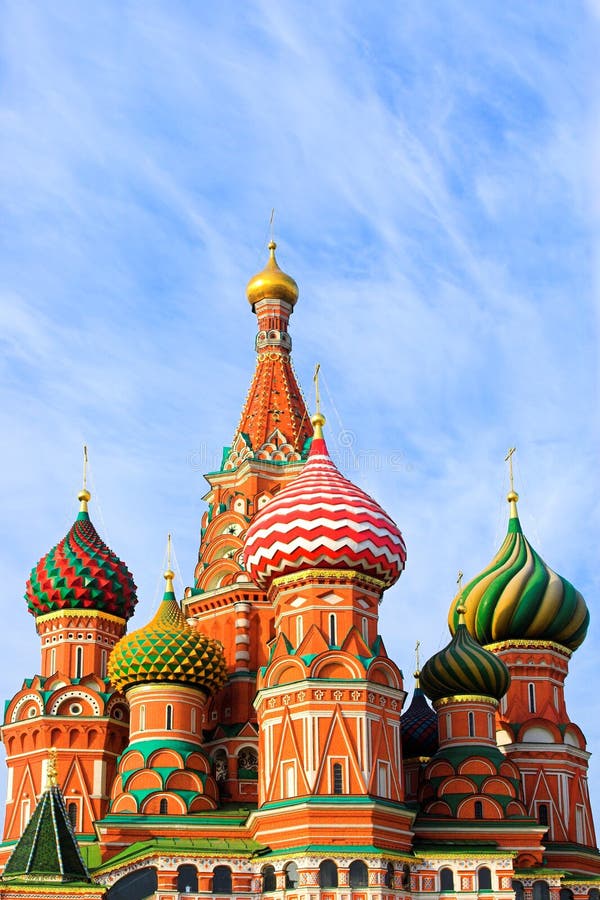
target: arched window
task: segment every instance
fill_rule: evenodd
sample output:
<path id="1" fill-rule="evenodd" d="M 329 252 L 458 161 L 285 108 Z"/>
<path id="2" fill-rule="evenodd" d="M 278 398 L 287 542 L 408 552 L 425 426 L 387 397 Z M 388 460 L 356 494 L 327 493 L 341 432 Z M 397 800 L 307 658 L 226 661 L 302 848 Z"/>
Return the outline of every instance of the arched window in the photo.
<path id="1" fill-rule="evenodd" d="M 50 674 L 54 674 L 56 671 L 56 648 L 53 647 L 50 652 Z"/>
<path id="2" fill-rule="evenodd" d="M 298 869 L 296 863 L 292 861 L 286 865 L 284 870 L 285 878 L 285 889 L 288 890 L 297 888 L 299 883 L 299 878 Z"/>
<path id="3" fill-rule="evenodd" d="M 411 882 L 411 872 L 409 864 L 404 864 L 402 874 L 402 887 L 406 890 L 410 890 Z"/>
<path id="4" fill-rule="evenodd" d="M 550 895 L 548 883 L 542 880 L 534 882 L 533 889 L 533 900 L 549 900 Z"/>
<path id="5" fill-rule="evenodd" d="M 255 747 L 244 747 L 239 750 L 237 759 L 238 761 L 238 778 L 243 779 L 258 779 L 258 754 Z"/>
<path id="6" fill-rule="evenodd" d="M 141 704 L 139 712 L 139 727 L 141 732 L 145 731 L 146 725 L 146 709 L 144 704 Z"/>
<path id="7" fill-rule="evenodd" d="M 212 888 L 212 892 L 215 893 L 228 894 L 232 892 L 232 881 L 231 870 L 228 866 L 220 865 L 215 867 L 213 871 Z"/>
<path id="8" fill-rule="evenodd" d="M 336 617 L 334 613 L 329 614 L 329 641 L 330 645 L 336 645 Z"/>
<path id="9" fill-rule="evenodd" d="M 333 763 L 333 794 L 340 795 L 343 793 L 343 774 L 342 765 L 339 763 Z"/>
<path id="10" fill-rule="evenodd" d="M 474 817 L 477 819 L 483 819 L 483 806 L 482 801 L 478 800 L 474 804 Z"/>
<path id="11" fill-rule="evenodd" d="M 111 887 L 106 895 L 106 900 L 143 900 L 149 896 L 153 896 L 157 889 L 157 873 L 155 868 L 145 868 L 133 872 L 120 879 Z"/>
<path id="12" fill-rule="evenodd" d="M 393 889 L 394 885 L 395 871 L 393 863 L 388 862 L 384 879 L 384 883 L 387 888 Z"/>
<path id="13" fill-rule="evenodd" d="M 591 888 L 588 893 L 588 900 L 600 900 L 600 890 L 597 888 Z"/>
<path id="14" fill-rule="evenodd" d="M 453 873 L 450 868 L 443 868 L 440 872 L 440 891 L 454 891 L 454 882 Z"/>
<path id="15" fill-rule="evenodd" d="M 468 711 L 468 731 L 469 737 L 475 737 L 475 719 L 473 711 Z"/>
<path id="16" fill-rule="evenodd" d="M 536 713 L 536 707 L 535 684 L 530 682 L 528 685 L 529 713 Z"/>
<path id="17" fill-rule="evenodd" d="M 322 888 L 336 888 L 338 885 L 338 872 L 337 865 L 331 860 L 325 860 L 320 863 L 319 870 L 319 886 Z"/>
<path id="18" fill-rule="evenodd" d="M 226 750 L 222 749 L 217 750 L 214 756 L 214 771 L 216 782 L 225 782 L 228 777 L 228 760 Z"/>
<path id="19" fill-rule="evenodd" d="M 349 884 L 351 889 L 366 887 L 368 886 L 368 870 L 366 864 L 361 860 L 354 860 L 349 867 Z"/>
<path id="20" fill-rule="evenodd" d="M 101 650 L 101 655 L 100 674 L 102 679 L 106 678 L 107 674 L 107 663 L 108 655 L 107 650 Z"/>
<path id="21" fill-rule="evenodd" d="M 574 895 L 572 890 L 568 888 L 561 888 L 560 893 L 560 900 L 574 900 Z"/>
<path id="22" fill-rule="evenodd" d="M 83 675 L 83 647 L 76 647 L 75 670 L 75 677 L 80 679 Z"/>
<path id="23" fill-rule="evenodd" d="M 263 882 L 262 887 L 263 893 L 276 891 L 277 887 L 276 882 L 276 876 L 274 867 L 271 865 L 266 865 L 262 871 L 262 878 Z"/>
<path id="24" fill-rule="evenodd" d="M 166 730 L 170 732 L 173 728 L 173 708 L 171 704 L 166 705 Z"/>
<path id="25" fill-rule="evenodd" d="M 548 809 L 548 805 L 544 803 L 538 804 L 538 819 L 540 824 L 544 826 L 548 826 L 549 822 Z"/>
<path id="26" fill-rule="evenodd" d="M 522 882 L 517 880 L 512 880 L 512 888 L 515 893 L 515 900 L 524 900 L 524 888 Z"/>
<path id="27" fill-rule="evenodd" d="M 177 890 L 181 893 L 198 893 L 198 876 L 196 866 L 189 864 L 185 864 L 178 867 Z"/>
<path id="28" fill-rule="evenodd" d="M 166 815 L 168 812 L 168 802 L 166 798 L 161 798 L 159 804 L 159 814 L 162 815 Z"/>
<path id="29" fill-rule="evenodd" d="M 67 807 L 67 811 L 69 820 L 72 828 L 75 831 L 77 827 L 78 809 L 78 805 L 74 802 L 70 802 Z"/>
<path id="30" fill-rule="evenodd" d="M 361 624 L 362 636 L 364 641 L 368 644 L 368 622 L 367 617 L 362 617 Z"/>
<path id="31" fill-rule="evenodd" d="M 303 637 L 303 616 L 298 616 L 296 620 L 296 640 L 298 647 L 302 641 Z"/>
<path id="32" fill-rule="evenodd" d="M 491 870 L 487 867 L 483 866 L 478 870 L 477 874 L 478 890 L 481 891 L 487 891 L 492 889 Z"/>

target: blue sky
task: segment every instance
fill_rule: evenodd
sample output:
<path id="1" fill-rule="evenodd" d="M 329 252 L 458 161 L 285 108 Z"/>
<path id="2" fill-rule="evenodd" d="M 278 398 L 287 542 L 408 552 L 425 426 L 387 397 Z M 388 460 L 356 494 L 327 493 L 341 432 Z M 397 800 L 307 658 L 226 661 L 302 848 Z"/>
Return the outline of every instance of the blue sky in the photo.
<path id="1" fill-rule="evenodd" d="M 506 449 L 517 444 L 516 476 L 523 529 L 547 562 L 584 592 L 593 613 L 589 637 L 574 658 L 566 692 L 571 717 L 583 727 L 593 752 L 590 783 L 600 810 L 600 744 L 595 651 L 600 635 L 598 607 L 598 228 L 600 203 L 597 57 L 600 37 L 599 3 L 531 2 L 260 2 L 4 2 L 0 43 L 0 277 L 2 538 L 0 548 L 6 628 L 0 633 L 4 698 L 39 668 L 39 644 L 22 596 L 29 569 L 67 530 L 76 515 L 83 441 L 90 445 L 93 522 L 133 571 L 141 598 L 134 624 L 143 625 L 157 602 L 166 532 L 172 530 L 183 584 L 190 584 L 198 542 L 204 479 L 233 435 L 254 365 L 255 320 L 245 299 L 244 284 L 265 262 L 270 210 L 275 206 L 279 261 L 299 282 L 301 294 L 291 323 L 295 366 L 310 403 L 314 362 L 321 361 L 329 442 L 349 476 L 376 496 L 402 527 L 408 547 L 407 570 L 381 606 L 381 633 L 411 683 L 414 643 L 421 638 L 425 657 L 447 642 L 445 619 L 459 567 L 469 579 L 490 560 L 506 532 Z"/>

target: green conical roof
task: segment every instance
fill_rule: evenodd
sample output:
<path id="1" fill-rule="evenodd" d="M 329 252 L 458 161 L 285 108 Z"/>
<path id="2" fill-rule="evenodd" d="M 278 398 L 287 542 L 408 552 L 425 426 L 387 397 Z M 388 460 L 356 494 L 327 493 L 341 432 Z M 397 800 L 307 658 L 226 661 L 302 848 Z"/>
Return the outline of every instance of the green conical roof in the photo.
<path id="1" fill-rule="evenodd" d="M 60 788 L 55 784 L 46 789 L 39 801 L 30 820 L 9 859 L 3 873 L 3 880 L 23 880 L 47 883 L 60 882 L 91 882 L 90 877 L 82 858 L 65 806 Z"/>

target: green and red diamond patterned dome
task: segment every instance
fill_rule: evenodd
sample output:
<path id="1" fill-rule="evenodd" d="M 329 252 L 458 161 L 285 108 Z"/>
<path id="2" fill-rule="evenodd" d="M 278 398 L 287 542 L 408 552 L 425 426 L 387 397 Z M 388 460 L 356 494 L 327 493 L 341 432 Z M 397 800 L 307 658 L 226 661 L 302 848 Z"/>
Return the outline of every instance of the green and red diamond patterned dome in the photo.
<path id="1" fill-rule="evenodd" d="M 127 620 L 132 616 L 137 599 L 134 581 L 127 567 L 100 538 L 89 517 L 87 510 L 88 492 L 83 490 L 79 496 L 81 508 L 76 520 L 64 538 L 43 557 L 32 570 L 26 589 L 25 597 L 30 612 L 36 617 L 60 611 L 81 610 L 91 610 L 103 612 Z"/>

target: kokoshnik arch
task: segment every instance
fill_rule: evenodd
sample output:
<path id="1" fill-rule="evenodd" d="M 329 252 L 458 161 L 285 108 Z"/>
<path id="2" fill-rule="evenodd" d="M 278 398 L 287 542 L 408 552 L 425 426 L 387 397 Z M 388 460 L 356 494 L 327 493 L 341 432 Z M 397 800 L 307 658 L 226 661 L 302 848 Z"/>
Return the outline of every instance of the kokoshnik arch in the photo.
<path id="1" fill-rule="evenodd" d="M 193 584 L 178 601 L 169 569 L 161 607 L 149 623 L 127 633 L 137 600 L 132 574 L 96 533 L 89 514 L 90 493 L 83 487 L 77 519 L 65 537 L 37 563 L 27 583 L 26 598 L 41 644 L 41 668 L 6 705 L 2 734 L 7 753 L 8 781 L 0 898 L 102 898 L 112 900 L 220 896 L 293 900 L 431 900 L 485 893 L 501 900 L 599 900 L 600 865 L 587 786 L 588 755 L 584 734 L 568 717 L 563 687 L 571 656 L 585 638 L 589 616 L 583 597 L 540 558 L 523 533 L 511 487 L 507 536 L 492 563 L 457 592 L 448 614 L 452 640 L 417 673 L 409 707 L 401 670 L 388 655 L 378 628 L 378 606 L 404 569 L 407 551 L 400 529 L 380 505 L 338 471 L 328 452 L 322 413 L 310 417 L 292 367 L 289 322 L 299 296 L 296 282 L 279 268 L 271 241 L 267 265 L 248 283 L 247 296 L 258 322 L 256 367 L 240 420 L 218 470 L 210 473 Z"/>

